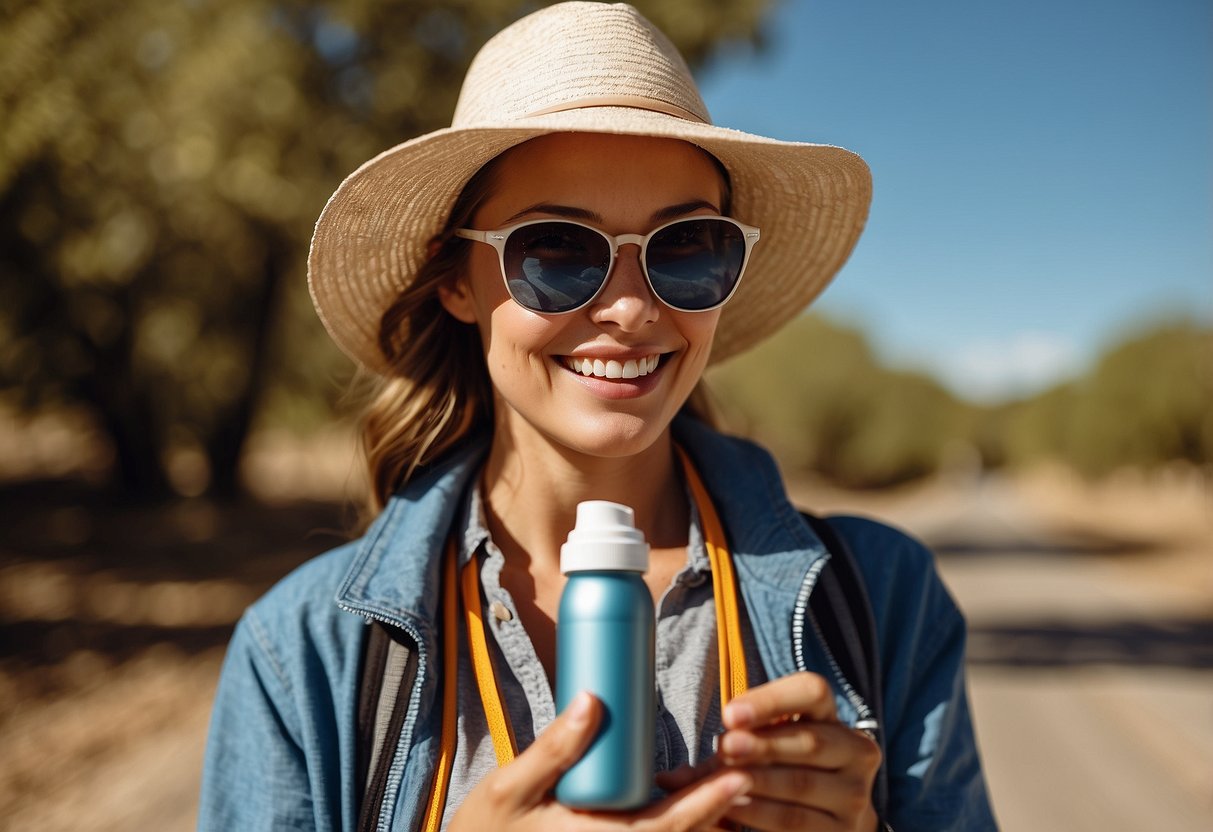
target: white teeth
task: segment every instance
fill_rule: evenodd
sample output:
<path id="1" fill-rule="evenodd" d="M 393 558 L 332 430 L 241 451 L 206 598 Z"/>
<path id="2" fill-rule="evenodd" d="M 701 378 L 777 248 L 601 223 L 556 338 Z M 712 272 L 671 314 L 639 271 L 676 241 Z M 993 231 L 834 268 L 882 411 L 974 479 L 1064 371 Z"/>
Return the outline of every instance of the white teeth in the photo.
<path id="1" fill-rule="evenodd" d="M 572 357 L 566 358 L 566 364 L 572 371 L 587 376 L 616 379 L 633 379 L 655 372 L 661 358 L 657 354 L 637 359 L 630 359 L 623 361 Z"/>

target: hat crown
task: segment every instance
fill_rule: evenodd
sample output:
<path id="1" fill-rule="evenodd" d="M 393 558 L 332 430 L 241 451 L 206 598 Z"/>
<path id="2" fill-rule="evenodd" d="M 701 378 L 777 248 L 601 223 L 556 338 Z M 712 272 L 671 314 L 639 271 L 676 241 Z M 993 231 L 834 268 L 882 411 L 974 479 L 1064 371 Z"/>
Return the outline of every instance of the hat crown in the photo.
<path id="1" fill-rule="evenodd" d="M 685 61 L 670 40 L 630 5 L 567 1 L 536 12 L 510 25 L 488 41 L 474 59 L 466 75 L 451 125 L 455 127 L 513 121 L 541 114 L 587 106 L 625 106 L 657 110 L 707 124 L 711 120 Z"/>

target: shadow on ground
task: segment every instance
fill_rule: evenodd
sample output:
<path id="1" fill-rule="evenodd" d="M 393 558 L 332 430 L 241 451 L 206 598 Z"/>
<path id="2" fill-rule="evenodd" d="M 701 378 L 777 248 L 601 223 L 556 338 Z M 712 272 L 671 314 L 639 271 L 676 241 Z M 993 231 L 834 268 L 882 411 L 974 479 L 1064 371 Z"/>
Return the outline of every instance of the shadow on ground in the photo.
<path id="1" fill-rule="evenodd" d="M 349 539 L 356 519 L 346 506 L 313 501 L 270 506 L 252 501 L 224 504 L 198 499 L 155 505 L 134 505 L 78 481 L 37 481 L 4 485 L 0 490 L 0 673 L 11 680 L 22 677 L 21 693 L 37 695 L 63 691 L 64 686 L 39 672 L 86 653 L 95 667 L 114 667 L 152 648 L 190 656 L 225 645 L 243 608 L 298 564 Z"/>
<path id="2" fill-rule="evenodd" d="M 964 558 L 1014 555 L 1018 557 L 1119 557 L 1149 555 L 1167 550 L 1170 542 L 1141 537 L 1104 535 L 1088 529 L 1076 528 L 1051 532 L 1046 539 L 1013 534 L 995 536 L 983 535 L 959 536 L 945 533 L 929 537 L 927 542 L 938 556 L 949 558 Z"/>
<path id="3" fill-rule="evenodd" d="M 199 580 L 223 576 L 257 583 L 276 577 L 306 557 L 349 539 L 355 519 L 349 510 L 335 503 L 302 502 L 268 505 L 249 500 L 224 504 L 202 499 L 184 499 L 156 505 L 130 504 L 101 489 L 76 481 L 37 481 L 0 485 L 0 566 L 30 560 L 66 562 L 72 569 L 85 573 L 111 569 L 117 574 L 149 580 Z"/>
<path id="4" fill-rule="evenodd" d="M 1074 668 L 1095 665 L 1134 666 L 1165 666 L 1204 669 L 1213 668 L 1213 615 L 1141 619 L 1081 620 L 1066 617 L 1064 610 L 1046 619 L 985 622 L 969 628 L 968 661 L 975 665 L 1033 668 L 1045 667 Z M 928 540 L 932 549 L 943 559 L 1006 558 L 1037 560 L 1150 558 L 1173 550 L 1174 542 L 1132 535 L 1113 536 L 1085 527 L 1050 529 L 1046 537 L 1032 537 L 1007 528 L 970 534 L 942 534 Z"/>
<path id="5" fill-rule="evenodd" d="M 1046 667 L 1071 668 L 1095 665 L 1167 666 L 1195 669 L 1213 669 L 1213 618 L 1177 618 L 1148 620 L 1120 620 L 1078 623 L 1064 620 L 1052 620 L 1007 624 L 987 624 L 971 628 L 969 633 L 968 662 L 975 665 L 1033 668 Z"/>

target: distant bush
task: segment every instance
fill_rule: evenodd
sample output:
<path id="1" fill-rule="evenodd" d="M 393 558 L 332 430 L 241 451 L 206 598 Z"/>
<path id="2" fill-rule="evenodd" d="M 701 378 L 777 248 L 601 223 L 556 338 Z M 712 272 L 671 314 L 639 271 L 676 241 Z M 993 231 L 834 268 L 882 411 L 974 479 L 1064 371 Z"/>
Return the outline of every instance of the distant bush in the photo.
<path id="1" fill-rule="evenodd" d="M 934 473 L 950 448 L 971 431 L 972 412 L 929 377 L 886 369 L 879 364 L 861 333 L 812 314 L 795 321 L 770 340 L 709 374 L 709 383 L 728 427 L 758 439 L 775 452 L 788 470 L 812 472 L 851 487 L 877 487 L 891 485 Z"/>
<path id="2" fill-rule="evenodd" d="M 960 401 L 929 377 L 882 367 L 861 332 L 811 314 L 797 320 L 761 346 L 709 372 L 708 381 L 728 429 L 754 437 L 773 451 L 790 472 L 810 472 L 849 487 L 882 487 L 933 474 L 947 464 L 959 448 L 977 452 L 984 467 L 1021 466 L 1045 459 L 1060 461 L 1089 476 L 1099 476 L 1125 466 L 1149 467 L 1180 459 L 1203 465 L 1213 463 L 1213 330 L 1188 323 L 1162 325 L 1111 348 L 1086 377 L 1019 402 L 995 406 L 979 406 Z"/>
<path id="3" fill-rule="evenodd" d="M 1179 459 L 1203 465 L 1213 462 L 1213 331 L 1190 323 L 1173 323 L 1152 328 L 1110 349 L 1087 376 L 1007 409 L 1004 435 L 1006 458 L 1015 465 L 1048 456 L 1068 463 L 1086 475 L 1099 476 L 1125 466 L 1149 467 Z"/>

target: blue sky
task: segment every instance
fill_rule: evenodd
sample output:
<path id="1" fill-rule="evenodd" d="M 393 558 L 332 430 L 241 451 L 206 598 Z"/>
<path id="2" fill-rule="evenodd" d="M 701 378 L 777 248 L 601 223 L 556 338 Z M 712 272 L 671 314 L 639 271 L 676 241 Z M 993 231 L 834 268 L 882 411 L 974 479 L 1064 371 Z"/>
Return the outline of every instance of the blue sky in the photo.
<path id="1" fill-rule="evenodd" d="M 869 225 L 852 258 L 818 305 L 823 312 L 863 326 L 883 358 L 899 366 L 929 369 L 961 394 L 986 400 L 1027 393 L 1086 368 L 1103 348 L 1150 322 L 1184 316 L 1213 320 L 1213 3 L 1203 0 L 784 0 L 769 21 L 767 52 L 729 51 L 700 73 L 701 90 L 716 123 L 783 139 L 837 144 L 860 153 L 874 170 L 875 196 Z"/>

